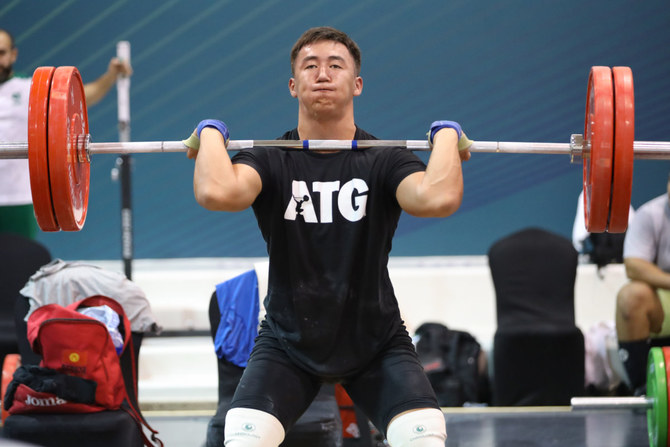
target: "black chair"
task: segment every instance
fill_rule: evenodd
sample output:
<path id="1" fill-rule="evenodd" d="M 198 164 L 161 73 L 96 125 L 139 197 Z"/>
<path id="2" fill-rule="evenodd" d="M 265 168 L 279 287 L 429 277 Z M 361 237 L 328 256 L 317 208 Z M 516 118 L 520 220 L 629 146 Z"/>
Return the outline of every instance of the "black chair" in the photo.
<path id="1" fill-rule="evenodd" d="M 72 414 L 60 413 L 30 414 L 19 414 L 9 415 L 4 423 L 1 437 L 34 443 L 44 447 L 68 447 L 74 445 L 84 447 L 113 447 L 117 446 L 140 447 L 144 445 L 141 430 L 132 416 L 123 409 L 117 410 L 107 410 L 95 413 Z M 135 407 L 139 409 L 137 401 L 137 362 L 143 335 L 132 332 L 132 336 L 135 359 L 135 373 L 133 377 L 131 353 L 127 351 L 120 358 L 122 372 L 129 397 Z M 21 359 L 25 358 L 22 352 Z"/>
<path id="2" fill-rule="evenodd" d="M 120 446 L 143 447 L 144 445 L 141 433 L 134 419 L 125 410 L 115 410 L 96 413 L 70 414 L 38 414 L 10 415 L 5 421 L 2 433 L 3 438 L 36 444 L 42 447 L 116 447 Z"/>
<path id="3" fill-rule="evenodd" d="M 42 266 L 51 261 L 51 255 L 46 247 L 36 241 L 15 233 L 0 233 L 0 365 L 2 365 L 7 354 L 19 353 L 19 341 L 17 337 L 14 317 L 15 309 L 15 303 L 20 296 L 20 291 L 32 275 Z"/>
<path id="4" fill-rule="evenodd" d="M 339 447 L 343 446 L 342 429 L 338 405 L 334 395 L 334 386 L 325 384 L 310 406 L 286 435 L 280 447 Z M 219 386 L 218 387 L 218 404 L 216 412 L 208 424 L 206 440 L 206 447 L 223 446 L 225 422 L 225 417 L 230 407 L 233 395 L 244 370 L 245 369 L 217 356 Z M 221 317 L 216 292 L 210 298 L 209 312 L 210 328 L 212 338 L 214 341 Z"/>
<path id="5" fill-rule="evenodd" d="M 574 291 L 578 261 L 578 255 L 569 239 L 538 228 L 528 228 L 505 237 L 495 242 L 487 253 L 496 295 L 497 326 L 493 344 L 493 379 L 492 404 L 498 406 L 536 406 L 569 405 L 571 397 L 584 395 L 585 353 L 584 338 L 580 329 L 575 325 L 574 308 Z"/>

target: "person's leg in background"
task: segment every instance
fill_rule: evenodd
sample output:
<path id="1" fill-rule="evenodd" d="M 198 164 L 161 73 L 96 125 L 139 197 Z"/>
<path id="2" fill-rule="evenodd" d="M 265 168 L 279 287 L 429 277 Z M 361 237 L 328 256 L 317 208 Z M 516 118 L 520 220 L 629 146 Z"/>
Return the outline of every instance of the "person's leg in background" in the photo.
<path id="1" fill-rule="evenodd" d="M 617 336 L 619 343 L 619 354 L 624 365 L 628 378 L 628 384 L 632 392 L 640 394 L 645 392 L 647 360 L 652 338 L 660 342 L 670 335 L 670 319 L 665 318 L 666 310 L 670 310 L 670 291 L 662 290 L 657 290 L 642 282 L 633 281 L 622 287 L 617 296 L 616 321 Z M 658 344 L 655 340 L 654 344 Z"/>

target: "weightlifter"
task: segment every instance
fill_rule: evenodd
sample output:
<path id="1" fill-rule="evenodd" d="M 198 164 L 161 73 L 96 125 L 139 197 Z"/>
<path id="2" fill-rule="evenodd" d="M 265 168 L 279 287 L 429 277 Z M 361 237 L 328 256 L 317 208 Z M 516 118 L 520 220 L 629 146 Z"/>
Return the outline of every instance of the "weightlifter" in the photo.
<path id="1" fill-rule="evenodd" d="M 619 352 L 629 378 L 631 390 L 638 394 L 643 394 L 646 381 L 647 357 L 650 345 L 670 345 L 670 319 L 666 318 L 670 308 L 670 177 L 668 176 L 667 192 L 643 204 L 637 211 L 627 231 L 624 243 L 623 256 L 627 276 L 630 281 L 622 287 L 617 296 L 616 327 L 619 344 Z"/>
<path id="2" fill-rule="evenodd" d="M 29 98 L 31 79 L 14 75 L 13 66 L 19 54 L 11 32 L 0 28 L 0 142 L 12 142 L 27 141 Z M 36 236 L 38 229 L 33 210 L 27 159 L 2 159 L 0 163 L 0 232 L 15 232 L 31 238 Z M 83 85 L 87 104 L 92 105 L 102 100 L 120 75 L 132 75 L 131 65 L 112 57 L 105 73 L 93 82 Z"/>
<path id="3" fill-rule="evenodd" d="M 195 158 L 194 191 L 197 202 L 208 210 L 237 212 L 252 206 L 267 247 L 270 261 L 268 294 L 265 299 L 266 317 L 261 323 L 260 332 L 226 418 L 225 446 L 277 446 L 325 382 L 341 382 L 352 399 L 384 434 L 392 447 L 443 447 L 447 436 L 445 422 L 430 384 L 420 364 L 400 314 L 386 267 L 393 235 L 402 211 L 418 217 L 447 217 L 457 210 L 462 200 L 463 186 L 461 162 L 470 158 L 468 141 L 457 122 L 443 121 L 433 123 L 428 136 L 434 147 L 427 165 L 410 151 L 391 147 L 355 151 L 323 152 L 258 148 L 240 151 L 231 160 L 225 148 L 229 135 L 224 123 L 214 120 L 201 121 L 191 139 L 188 157 Z M 307 30 L 293 46 L 290 57 L 293 76 L 288 81 L 289 92 L 298 102 L 298 127 L 285 133 L 280 140 L 321 139 L 356 140 L 376 138 L 357 126 L 354 119 L 354 98 L 362 93 L 361 56 L 358 45 L 343 32 L 326 26 Z"/>

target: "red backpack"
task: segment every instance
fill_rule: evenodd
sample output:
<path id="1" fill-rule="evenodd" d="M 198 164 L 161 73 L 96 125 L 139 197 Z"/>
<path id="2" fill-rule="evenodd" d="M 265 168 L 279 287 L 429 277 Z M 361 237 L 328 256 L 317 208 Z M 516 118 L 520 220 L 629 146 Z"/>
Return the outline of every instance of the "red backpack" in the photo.
<path id="1" fill-rule="evenodd" d="M 37 308 L 28 318 L 28 339 L 34 352 L 41 354 L 43 359 L 38 366 L 29 366 L 18 368 L 8 388 L 4 404 L 10 414 L 33 413 L 83 413 L 125 409 L 139 425 L 146 445 L 152 445 L 143 432 L 141 425 L 146 426 L 152 434 L 151 439 L 162 447 L 161 440 L 155 437 L 156 431 L 150 427 L 136 407 L 136 402 L 129 397 L 122 373 L 120 359 L 106 325 L 102 322 L 76 311 L 81 308 L 107 305 L 118 314 L 120 321 L 119 328 L 124 340 L 121 355 L 131 355 L 134 395 L 137 396 L 135 366 L 135 356 L 132 342 L 130 323 L 121 305 L 113 299 L 103 296 L 93 296 L 73 303 L 65 307 L 55 304 L 50 304 Z"/>

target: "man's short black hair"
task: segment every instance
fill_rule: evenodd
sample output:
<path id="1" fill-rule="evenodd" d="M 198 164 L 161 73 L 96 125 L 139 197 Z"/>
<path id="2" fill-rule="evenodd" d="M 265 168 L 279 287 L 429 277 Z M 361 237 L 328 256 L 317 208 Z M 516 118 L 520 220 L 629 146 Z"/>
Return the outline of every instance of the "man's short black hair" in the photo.
<path id="1" fill-rule="evenodd" d="M 295 74 L 295 61 L 300 50 L 305 46 L 312 43 L 325 40 L 338 42 L 344 45 L 348 50 L 355 62 L 355 73 L 357 77 L 360 73 L 361 67 L 361 51 L 357 44 L 345 33 L 332 27 L 323 26 L 309 29 L 303 33 L 301 37 L 295 43 L 291 51 L 290 58 L 292 73 Z"/>

